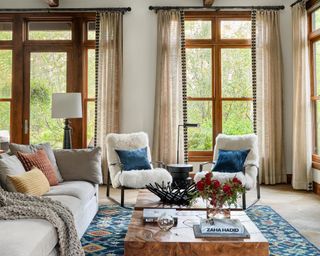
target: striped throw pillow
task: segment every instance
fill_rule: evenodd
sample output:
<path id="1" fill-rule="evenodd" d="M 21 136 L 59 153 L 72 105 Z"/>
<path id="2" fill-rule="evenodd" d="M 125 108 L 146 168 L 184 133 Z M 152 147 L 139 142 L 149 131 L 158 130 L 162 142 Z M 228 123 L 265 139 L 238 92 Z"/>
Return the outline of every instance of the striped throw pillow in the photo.
<path id="1" fill-rule="evenodd" d="M 50 185 L 50 186 L 54 186 L 58 184 L 58 181 L 54 171 L 54 169 L 44 149 L 40 149 L 34 153 L 27 153 L 17 152 L 17 156 L 23 165 L 26 171 L 30 171 L 33 167 L 36 167 L 41 170 L 48 180 Z"/>
<path id="2" fill-rule="evenodd" d="M 16 191 L 22 193 L 27 194 L 29 195 L 40 196 L 46 193 L 50 190 L 50 186 L 48 181 L 46 177 L 43 173 L 42 171 L 37 168 L 33 168 L 33 169 L 29 171 L 19 175 L 8 175 L 8 178 L 13 186 L 15 187 Z"/>

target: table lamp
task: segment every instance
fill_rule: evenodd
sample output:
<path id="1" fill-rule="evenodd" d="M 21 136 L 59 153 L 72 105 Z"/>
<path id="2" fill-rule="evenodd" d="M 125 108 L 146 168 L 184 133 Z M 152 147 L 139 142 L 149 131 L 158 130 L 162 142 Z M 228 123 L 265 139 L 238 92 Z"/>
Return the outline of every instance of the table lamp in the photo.
<path id="1" fill-rule="evenodd" d="M 65 119 L 64 136 L 63 145 L 63 149 L 72 149 L 72 142 L 71 138 L 72 130 L 71 123 L 69 119 L 72 118 L 82 118 L 82 104 L 81 93 L 54 93 L 52 96 L 52 118 L 61 118 Z"/>
<path id="2" fill-rule="evenodd" d="M 180 140 L 180 127 L 188 128 L 195 127 L 193 128 L 198 128 L 200 125 L 196 123 L 186 123 L 182 125 L 178 125 L 178 133 L 177 148 L 177 164 L 179 164 L 179 160 L 180 146 L 179 148 L 180 144 L 179 146 Z"/>

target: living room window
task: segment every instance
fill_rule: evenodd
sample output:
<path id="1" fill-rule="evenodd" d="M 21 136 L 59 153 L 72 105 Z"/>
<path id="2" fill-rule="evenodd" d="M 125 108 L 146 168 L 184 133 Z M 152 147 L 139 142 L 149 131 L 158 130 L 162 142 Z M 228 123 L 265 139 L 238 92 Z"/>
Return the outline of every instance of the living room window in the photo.
<path id="1" fill-rule="evenodd" d="M 229 135 L 253 133 L 253 101 L 251 77 L 251 26 L 250 13 L 244 12 L 187 12 L 185 25 L 186 33 L 187 84 L 188 116 L 188 122 L 201 124 L 199 129 L 188 129 L 189 162 L 212 160 L 215 137 L 220 133 L 231 134 Z"/>
<path id="2" fill-rule="evenodd" d="M 320 9 L 319 7 L 310 12 L 309 17 L 309 36 L 310 54 L 310 58 L 311 90 L 311 100 L 313 108 L 313 141 L 313 167 L 320 169 Z M 310 9 L 315 7 L 309 6 Z"/>
<path id="3" fill-rule="evenodd" d="M 83 119 L 72 119 L 73 135 L 73 148 L 87 147 L 89 142 L 92 141 L 94 131 L 95 83 L 95 13 L 21 13 L 17 14 L 1 14 L 0 19 L 0 139 L 5 136 L 10 137 L 11 142 L 27 144 L 31 143 L 50 142 L 54 148 L 62 147 L 63 129 L 63 119 L 51 119 L 51 98 L 53 93 L 62 92 L 81 92 L 83 97 Z"/>

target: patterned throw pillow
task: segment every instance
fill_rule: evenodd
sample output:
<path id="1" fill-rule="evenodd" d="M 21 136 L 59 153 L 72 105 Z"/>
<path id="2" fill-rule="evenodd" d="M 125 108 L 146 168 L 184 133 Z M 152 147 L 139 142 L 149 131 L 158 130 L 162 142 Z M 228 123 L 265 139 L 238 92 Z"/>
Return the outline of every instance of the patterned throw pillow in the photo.
<path id="1" fill-rule="evenodd" d="M 34 153 L 25 153 L 17 152 L 17 155 L 19 159 L 22 163 L 26 171 L 30 171 L 33 167 L 36 167 L 40 169 L 48 179 L 50 186 L 54 186 L 58 184 L 58 181 L 56 176 L 52 165 L 44 149 L 40 149 Z"/>
<path id="2" fill-rule="evenodd" d="M 37 168 L 33 168 L 33 169 L 27 172 L 23 173 L 19 175 L 8 175 L 8 178 L 15 188 L 17 192 L 18 192 L 30 195 L 41 196 L 46 193 L 50 190 L 50 186 L 48 181 L 45 175 L 44 175 L 42 171 Z"/>

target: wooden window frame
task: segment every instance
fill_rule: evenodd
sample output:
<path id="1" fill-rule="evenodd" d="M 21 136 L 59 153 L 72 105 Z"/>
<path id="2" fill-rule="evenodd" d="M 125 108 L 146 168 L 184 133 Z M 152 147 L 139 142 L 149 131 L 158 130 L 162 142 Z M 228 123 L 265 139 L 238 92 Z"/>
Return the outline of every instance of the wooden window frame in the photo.
<path id="1" fill-rule="evenodd" d="M 312 167 L 316 169 L 320 169 L 320 156 L 316 152 L 318 146 L 317 143 L 317 115 L 316 106 L 317 102 L 320 102 L 320 97 L 316 92 L 315 88 L 316 84 L 316 75 L 314 71 L 315 66 L 314 51 L 314 45 L 316 42 L 320 42 L 320 28 L 314 31 L 312 29 L 312 15 L 314 11 L 319 10 L 320 6 L 319 2 L 310 0 L 307 5 L 308 13 L 308 28 L 309 32 L 308 36 L 309 42 L 309 52 L 310 74 L 311 97 L 312 111 L 312 119 L 313 127 L 312 134 L 313 142 L 312 163 Z"/>
<path id="2" fill-rule="evenodd" d="M 96 13 L 28 13 L 9 13 L 0 15 L 0 21 L 7 22 L 12 22 L 13 26 L 12 36 L 12 40 L 4 41 L 0 41 L 0 49 L 12 49 L 12 67 L 14 74 L 12 77 L 12 86 L 10 122 L 10 136 L 11 142 L 18 143 L 28 143 L 28 140 L 23 133 L 23 124 L 26 117 L 26 104 L 25 100 L 26 86 L 28 77 L 25 77 L 25 69 L 28 65 L 27 55 L 30 49 L 40 52 L 53 46 L 54 51 L 69 51 L 72 59 L 67 67 L 72 70 L 68 75 L 67 92 L 81 92 L 83 103 L 83 119 L 72 119 L 73 129 L 72 139 L 74 148 L 82 148 L 87 147 L 86 132 L 87 120 L 86 105 L 87 101 L 93 100 L 87 98 L 87 67 L 86 52 L 88 48 L 94 48 L 95 44 L 94 40 L 87 40 L 87 36 L 86 25 L 88 21 L 95 21 Z M 46 22 L 51 21 L 55 22 L 60 21 L 72 22 L 72 40 L 28 40 L 28 21 L 42 21 Z"/>
<path id="3" fill-rule="evenodd" d="M 212 150 L 208 151 L 188 151 L 189 162 L 196 162 L 213 161 L 213 151 L 215 144 L 215 139 L 218 134 L 222 132 L 222 105 L 223 101 L 253 101 L 253 98 L 223 98 L 222 95 L 221 66 L 221 49 L 226 48 L 251 48 L 251 39 L 221 39 L 221 20 L 251 20 L 251 12 L 217 12 L 207 11 L 203 12 L 191 11 L 185 13 L 185 21 L 194 20 L 211 20 L 211 29 L 212 39 L 186 39 L 186 49 L 195 48 L 204 48 L 211 49 L 212 53 L 212 97 L 187 97 L 187 101 L 212 101 Z"/>
<path id="4" fill-rule="evenodd" d="M 84 100 L 83 109 L 84 107 L 83 133 L 83 144 L 87 144 L 87 132 L 88 112 L 88 103 L 91 102 L 95 102 L 95 98 L 89 97 L 88 92 L 88 51 L 91 49 L 95 49 L 95 40 L 89 40 L 88 37 L 88 28 L 87 24 L 96 20 L 94 19 L 86 19 L 84 23 L 83 24 L 84 37 L 85 57 L 85 66 L 83 71 L 84 75 L 84 85 L 85 83 L 83 94 Z"/>

